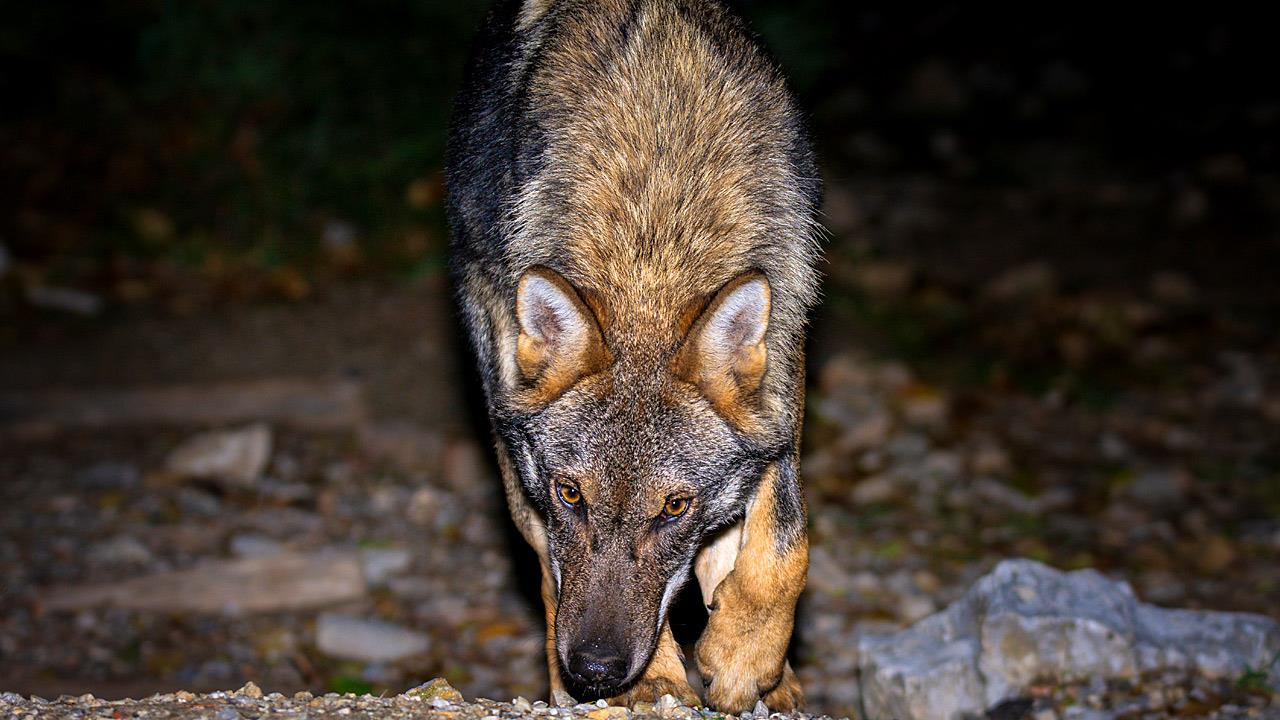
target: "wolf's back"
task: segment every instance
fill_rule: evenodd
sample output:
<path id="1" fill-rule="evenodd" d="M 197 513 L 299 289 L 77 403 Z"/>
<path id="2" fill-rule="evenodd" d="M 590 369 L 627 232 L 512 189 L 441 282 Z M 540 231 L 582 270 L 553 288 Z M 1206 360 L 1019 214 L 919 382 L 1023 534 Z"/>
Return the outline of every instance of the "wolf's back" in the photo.
<path id="1" fill-rule="evenodd" d="M 482 356 L 505 331 L 493 315 L 508 314 L 517 278 L 532 265 L 550 266 L 577 287 L 600 315 L 610 346 L 657 356 L 672 349 L 682 333 L 682 316 L 732 278 L 751 269 L 763 271 L 773 287 L 773 306 L 768 343 L 781 372 L 793 376 L 807 310 L 816 299 L 818 281 L 815 212 L 819 189 L 808 140 L 780 75 L 750 39 L 740 20 L 710 0 L 504 0 L 495 7 L 478 43 L 478 56 L 456 109 L 448 165 L 455 270 L 464 310 Z"/>

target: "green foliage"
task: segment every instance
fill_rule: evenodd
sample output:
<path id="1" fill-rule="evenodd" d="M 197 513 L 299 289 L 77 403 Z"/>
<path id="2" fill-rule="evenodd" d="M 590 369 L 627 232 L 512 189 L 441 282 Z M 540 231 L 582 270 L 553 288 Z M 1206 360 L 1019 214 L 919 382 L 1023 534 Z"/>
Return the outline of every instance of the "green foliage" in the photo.
<path id="1" fill-rule="evenodd" d="M 1270 688 L 1268 684 L 1269 672 L 1269 667 L 1280 661 L 1280 651 L 1272 657 L 1270 662 L 1263 666 L 1256 668 L 1246 664 L 1245 670 L 1237 680 L 1235 684 L 1237 689 L 1244 692 L 1270 694 Z"/>
<path id="2" fill-rule="evenodd" d="M 233 0 L 226 2 L 167 3 L 139 35 L 138 64 L 144 71 L 141 95 L 156 105 L 172 108 L 190 118 L 193 136 L 184 159 L 192 169 L 193 185 L 170 188 L 169 206 L 194 208 L 212 222 L 211 211 L 254 243 L 268 230 L 279 234 L 278 252 L 290 253 L 289 240 L 315 213 L 331 214 L 372 230 L 406 216 L 405 189 L 413 179 L 435 172 L 441 166 L 450 102 L 465 63 L 467 41 L 479 21 L 481 8 L 474 3 L 398 2 L 387 0 L 355 6 L 336 2 L 293 3 L 282 0 Z M 221 200 L 222 208 L 206 207 L 212 197 Z"/>
<path id="3" fill-rule="evenodd" d="M 338 675 L 330 679 L 328 686 L 329 691 L 341 694 L 351 693 L 357 695 L 363 695 L 372 694 L 374 688 L 371 684 L 356 676 L 343 674 L 344 675 Z"/>

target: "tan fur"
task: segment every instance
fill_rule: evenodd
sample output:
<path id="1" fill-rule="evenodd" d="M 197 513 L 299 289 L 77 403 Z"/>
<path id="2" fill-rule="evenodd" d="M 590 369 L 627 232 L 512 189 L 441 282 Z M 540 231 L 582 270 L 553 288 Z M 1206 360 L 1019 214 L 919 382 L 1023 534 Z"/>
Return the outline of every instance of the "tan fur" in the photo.
<path id="1" fill-rule="evenodd" d="M 784 554 L 778 554 L 771 510 L 777 467 L 771 467 L 749 507 L 735 564 L 732 571 L 712 588 L 711 613 L 707 628 L 697 645 L 697 660 L 700 672 L 712 680 L 706 699 L 723 712 L 736 713 L 751 709 L 761 697 L 772 710 L 786 710 L 796 707 L 802 700 L 799 684 L 784 658 L 794 625 L 794 606 L 803 587 L 808 563 L 808 541 L 795 542 Z"/>
<path id="2" fill-rule="evenodd" d="M 612 42 L 610 34 L 630 4 L 619 0 L 597 0 L 588 12 L 565 12 L 559 41 L 543 47 L 542 67 L 530 89 L 534 102 L 556 107 L 559 125 L 548 154 L 563 172 L 556 180 L 573 186 L 573 193 L 559 197 L 559 186 L 532 181 L 517 201 L 514 246 L 525 253 L 528 264 L 555 264 L 574 287 L 594 295 L 611 319 L 605 340 L 609 347 L 657 355 L 670 353 L 682 336 L 680 321 L 690 307 L 702 302 L 759 261 L 761 248 L 791 234 L 800 247 L 812 248 L 812 226 L 806 218 L 781 216 L 758 202 L 762 195 L 774 198 L 778 207 L 804 207 L 799 191 L 775 180 L 790 173 L 780 147 L 769 147 L 766 138 L 743 138 L 744 125 L 762 121 L 758 87 L 741 87 L 709 39 L 677 19 L 675 2 L 645 2 L 636 21 L 627 55 L 616 65 L 601 66 L 589 58 L 595 46 Z M 783 300 L 779 331 L 795 332 L 816 285 L 810 250 L 773 267 L 770 279 Z M 781 81 L 774 77 L 768 102 L 790 106 Z M 566 212 L 543 216 L 535 208 L 567 205 Z M 554 248 L 554 258 L 541 255 Z"/>

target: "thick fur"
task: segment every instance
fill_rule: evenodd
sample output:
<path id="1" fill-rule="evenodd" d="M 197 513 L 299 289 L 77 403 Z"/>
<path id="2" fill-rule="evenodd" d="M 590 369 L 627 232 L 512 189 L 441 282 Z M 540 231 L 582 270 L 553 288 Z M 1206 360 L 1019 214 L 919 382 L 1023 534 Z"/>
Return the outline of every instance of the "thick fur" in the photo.
<path id="1" fill-rule="evenodd" d="M 712 617 L 697 652 L 710 703 L 733 713 L 751 708 L 760 697 L 777 710 L 797 705 L 801 695 L 784 657 L 807 561 L 804 509 L 796 462 L 803 409 L 803 339 L 806 317 L 818 293 L 816 208 L 819 188 L 810 146 L 785 84 L 736 16 L 712 0 L 528 0 L 498 2 L 481 33 L 476 60 L 457 103 L 448 159 L 449 209 L 458 300 L 477 355 L 513 519 L 543 561 L 552 687 L 562 687 L 566 668 L 587 655 L 620 652 L 625 670 L 596 685 L 571 675 L 570 688 L 581 694 L 647 699 L 669 691 L 694 701 L 666 621 L 667 604 L 696 563 Z M 675 518 L 663 514 L 670 499 L 687 499 L 687 510 Z M 565 484 L 582 497 L 575 505 L 557 493 Z"/>

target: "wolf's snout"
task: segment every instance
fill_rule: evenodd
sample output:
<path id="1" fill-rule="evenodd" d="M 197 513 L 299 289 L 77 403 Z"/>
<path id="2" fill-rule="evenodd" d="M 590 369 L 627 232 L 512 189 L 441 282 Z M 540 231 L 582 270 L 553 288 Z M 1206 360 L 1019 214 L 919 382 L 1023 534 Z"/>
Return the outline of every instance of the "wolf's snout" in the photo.
<path id="1" fill-rule="evenodd" d="M 627 675 L 627 659 L 619 650 L 599 642 L 590 642 L 579 648 L 570 652 L 567 668 L 574 680 L 583 685 L 598 688 L 610 688 L 621 684 Z"/>

